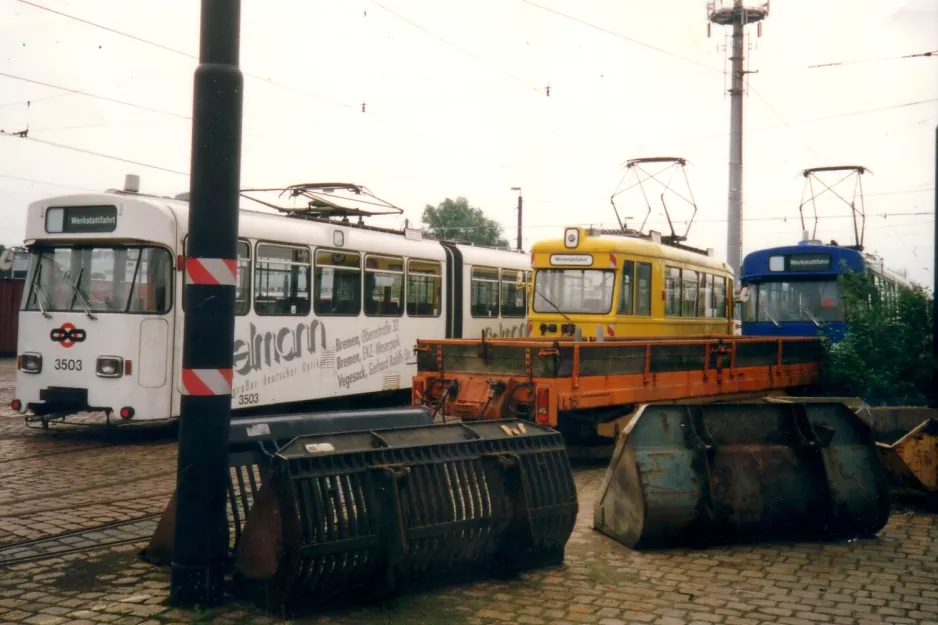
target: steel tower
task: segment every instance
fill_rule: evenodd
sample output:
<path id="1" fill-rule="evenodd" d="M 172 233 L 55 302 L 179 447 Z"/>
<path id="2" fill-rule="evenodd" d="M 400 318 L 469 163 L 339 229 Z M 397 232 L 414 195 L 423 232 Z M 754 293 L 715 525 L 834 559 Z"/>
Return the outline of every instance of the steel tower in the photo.
<path id="1" fill-rule="evenodd" d="M 756 22 L 761 36 L 761 21 L 767 17 L 769 10 L 768 0 L 762 6 L 745 6 L 742 0 L 710 0 L 707 5 L 708 22 L 708 36 L 710 32 L 710 23 L 732 27 L 731 82 L 729 90 L 731 101 L 728 209 L 727 262 L 736 274 L 738 282 L 742 256 L 742 195 L 743 109 L 744 75 L 749 72 L 745 69 L 745 27 Z"/>

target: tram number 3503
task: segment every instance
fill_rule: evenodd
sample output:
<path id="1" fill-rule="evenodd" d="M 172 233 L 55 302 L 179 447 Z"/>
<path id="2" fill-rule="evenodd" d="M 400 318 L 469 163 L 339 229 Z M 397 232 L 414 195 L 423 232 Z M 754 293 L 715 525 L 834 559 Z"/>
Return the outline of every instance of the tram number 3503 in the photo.
<path id="1" fill-rule="evenodd" d="M 75 359 L 55 359 L 54 364 L 55 370 L 82 371 L 82 361 Z"/>
<path id="2" fill-rule="evenodd" d="M 238 396 L 238 405 L 248 405 L 255 404 L 259 403 L 259 394 L 255 393 L 250 393 L 248 394 L 243 394 Z"/>

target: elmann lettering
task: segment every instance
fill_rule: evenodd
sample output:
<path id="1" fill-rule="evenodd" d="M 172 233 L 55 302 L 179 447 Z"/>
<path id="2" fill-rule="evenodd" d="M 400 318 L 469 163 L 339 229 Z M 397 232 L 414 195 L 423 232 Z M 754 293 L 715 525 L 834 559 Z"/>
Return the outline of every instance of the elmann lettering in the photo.
<path id="1" fill-rule="evenodd" d="M 319 329 L 319 348 L 326 349 L 327 343 L 325 326 L 318 320 L 314 319 L 309 323 L 300 323 L 295 327 L 285 327 L 259 334 L 253 323 L 249 323 L 250 335 L 249 341 L 239 340 L 234 341 L 234 368 L 239 375 L 245 375 L 252 371 L 259 371 L 264 367 L 269 367 L 274 363 L 289 362 L 302 357 L 305 348 L 306 353 L 313 354 L 317 352 L 316 334 Z"/>

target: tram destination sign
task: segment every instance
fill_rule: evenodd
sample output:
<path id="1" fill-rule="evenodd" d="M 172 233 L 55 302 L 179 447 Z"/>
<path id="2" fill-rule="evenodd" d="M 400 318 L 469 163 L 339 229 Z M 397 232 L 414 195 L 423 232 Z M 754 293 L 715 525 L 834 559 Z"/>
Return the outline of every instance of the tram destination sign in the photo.
<path id="1" fill-rule="evenodd" d="M 787 270 L 790 272 L 799 272 L 826 271 L 831 269 L 832 259 L 831 254 L 805 254 L 801 255 L 788 255 Z"/>
<path id="2" fill-rule="evenodd" d="M 50 233 L 91 233 L 112 232 L 116 230 L 117 218 L 117 207 L 110 205 L 94 206 L 49 207 L 46 212 L 46 231 Z"/>
<path id="3" fill-rule="evenodd" d="M 550 257 L 550 264 L 553 266 L 591 266 L 593 263 L 593 256 L 590 254 L 552 254 Z"/>

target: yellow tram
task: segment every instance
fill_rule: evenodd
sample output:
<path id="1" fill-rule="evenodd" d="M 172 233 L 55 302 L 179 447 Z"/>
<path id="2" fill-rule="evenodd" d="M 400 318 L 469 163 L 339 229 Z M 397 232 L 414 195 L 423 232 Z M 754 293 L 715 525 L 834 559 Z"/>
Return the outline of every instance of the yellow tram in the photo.
<path id="1" fill-rule="evenodd" d="M 600 232 L 580 227 L 566 227 L 563 239 L 540 241 L 532 246 L 533 284 L 529 307 L 528 335 L 532 337 L 571 337 L 580 334 L 586 341 L 633 337 L 680 336 L 733 333 L 733 312 L 734 274 L 726 263 L 714 258 L 712 250 L 701 250 L 663 238 L 656 231 L 646 235 L 633 232 Z"/>

